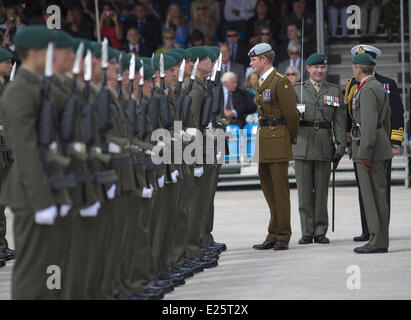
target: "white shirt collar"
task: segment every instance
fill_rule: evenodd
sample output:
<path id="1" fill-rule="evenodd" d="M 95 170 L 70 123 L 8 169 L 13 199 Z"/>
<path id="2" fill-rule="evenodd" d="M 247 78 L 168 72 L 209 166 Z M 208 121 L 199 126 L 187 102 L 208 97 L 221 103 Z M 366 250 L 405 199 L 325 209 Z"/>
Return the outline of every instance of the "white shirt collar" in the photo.
<path id="1" fill-rule="evenodd" d="M 265 81 L 272 72 L 273 70 L 274 72 L 274 67 L 272 67 L 264 73 L 260 78 L 262 80 L 262 84 Z"/>

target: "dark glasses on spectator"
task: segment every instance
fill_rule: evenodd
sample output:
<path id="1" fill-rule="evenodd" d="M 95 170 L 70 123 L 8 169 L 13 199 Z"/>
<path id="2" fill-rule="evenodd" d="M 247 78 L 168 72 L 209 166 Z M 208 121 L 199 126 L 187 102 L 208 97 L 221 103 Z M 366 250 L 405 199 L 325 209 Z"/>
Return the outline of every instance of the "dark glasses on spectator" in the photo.
<path id="1" fill-rule="evenodd" d="M 286 76 L 295 76 L 298 74 L 294 73 L 287 73 Z"/>
<path id="2" fill-rule="evenodd" d="M 270 36 L 270 33 L 260 33 L 261 36 Z"/>
<path id="3" fill-rule="evenodd" d="M 239 35 L 237 34 L 227 34 L 227 38 L 231 38 L 236 37 Z"/>
<path id="4" fill-rule="evenodd" d="M 207 10 L 207 8 L 205 7 L 198 7 L 197 10 Z"/>
<path id="5" fill-rule="evenodd" d="M 290 51 L 287 52 L 291 55 L 299 55 L 299 51 L 294 52 Z"/>

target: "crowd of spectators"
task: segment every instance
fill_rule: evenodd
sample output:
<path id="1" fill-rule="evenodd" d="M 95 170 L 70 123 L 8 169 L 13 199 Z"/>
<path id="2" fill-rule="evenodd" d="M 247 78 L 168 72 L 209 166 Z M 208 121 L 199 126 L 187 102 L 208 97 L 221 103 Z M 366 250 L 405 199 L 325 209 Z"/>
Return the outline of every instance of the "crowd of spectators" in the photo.
<path id="1" fill-rule="evenodd" d="M 167 51 L 173 48 L 186 48 L 191 46 L 214 45 L 221 47 L 224 72 L 231 72 L 236 75 L 236 90 L 241 89 L 248 94 L 253 95 L 252 85 L 256 80 L 256 75 L 249 66 L 248 50 L 254 45 L 260 42 L 269 43 L 276 51 L 274 66 L 293 82 L 307 79 L 307 71 L 305 67 L 305 58 L 315 51 L 316 41 L 315 0 L 194 0 L 98 0 L 99 10 L 96 17 L 95 0 L 0 0 L 0 46 L 14 52 L 14 47 L 12 41 L 13 35 L 27 24 L 45 23 L 50 15 L 46 8 L 51 5 L 58 5 L 61 10 L 61 27 L 73 36 L 93 40 L 97 40 L 99 29 L 101 38 L 106 37 L 113 48 L 133 53 L 138 56 L 149 56 Z M 348 5 L 355 4 L 361 6 L 361 34 L 365 37 L 374 37 L 381 22 L 387 30 L 388 41 L 394 41 L 394 36 L 400 37 L 399 22 L 399 5 L 397 0 L 324 0 L 326 17 L 330 39 L 338 37 L 345 42 L 350 31 L 346 28 L 347 10 Z M 302 24 L 304 20 L 304 39 L 301 38 Z M 232 74 L 230 81 L 234 87 Z"/>

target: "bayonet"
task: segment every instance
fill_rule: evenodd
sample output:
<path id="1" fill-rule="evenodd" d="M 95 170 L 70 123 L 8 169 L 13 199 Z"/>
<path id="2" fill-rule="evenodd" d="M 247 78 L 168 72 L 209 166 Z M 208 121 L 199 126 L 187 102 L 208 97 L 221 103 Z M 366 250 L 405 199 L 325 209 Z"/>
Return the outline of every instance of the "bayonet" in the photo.
<path id="1" fill-rule="evenodd" d="M 14 62 L 10 75 L 9 80 L 9 82 L 13 81 L 15 76 L 16 70 L 16 62 Z"/>
<path id="2" fill-rule="evenodd" d="M 166 89 L 165 88 L 164 81 L 165 76 L 164 67 L 164 56 L 161 52 L 159 60 L 160 74 L 160 85 L 162 90 Z"/>
<path id="3" fill-rule="evenodd" d="M 129 67 L 129 88 L 128 92 L 131 97 L 133 90 L 133 84 L 135 77 L 135 55 L 133 54 L 131 54 L 131 57 Z"/>

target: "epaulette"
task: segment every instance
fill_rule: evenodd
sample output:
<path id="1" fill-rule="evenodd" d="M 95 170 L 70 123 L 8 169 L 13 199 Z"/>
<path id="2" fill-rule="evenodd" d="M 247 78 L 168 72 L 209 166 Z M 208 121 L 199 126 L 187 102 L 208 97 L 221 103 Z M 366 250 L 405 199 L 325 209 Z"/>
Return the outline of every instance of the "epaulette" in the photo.
<path id="1" fill-rule="evenodd" d="M 276 72 L 276 73 L 279 77 L 284 78 L 285 78 L 285 76 L 277 71 Z"/>

